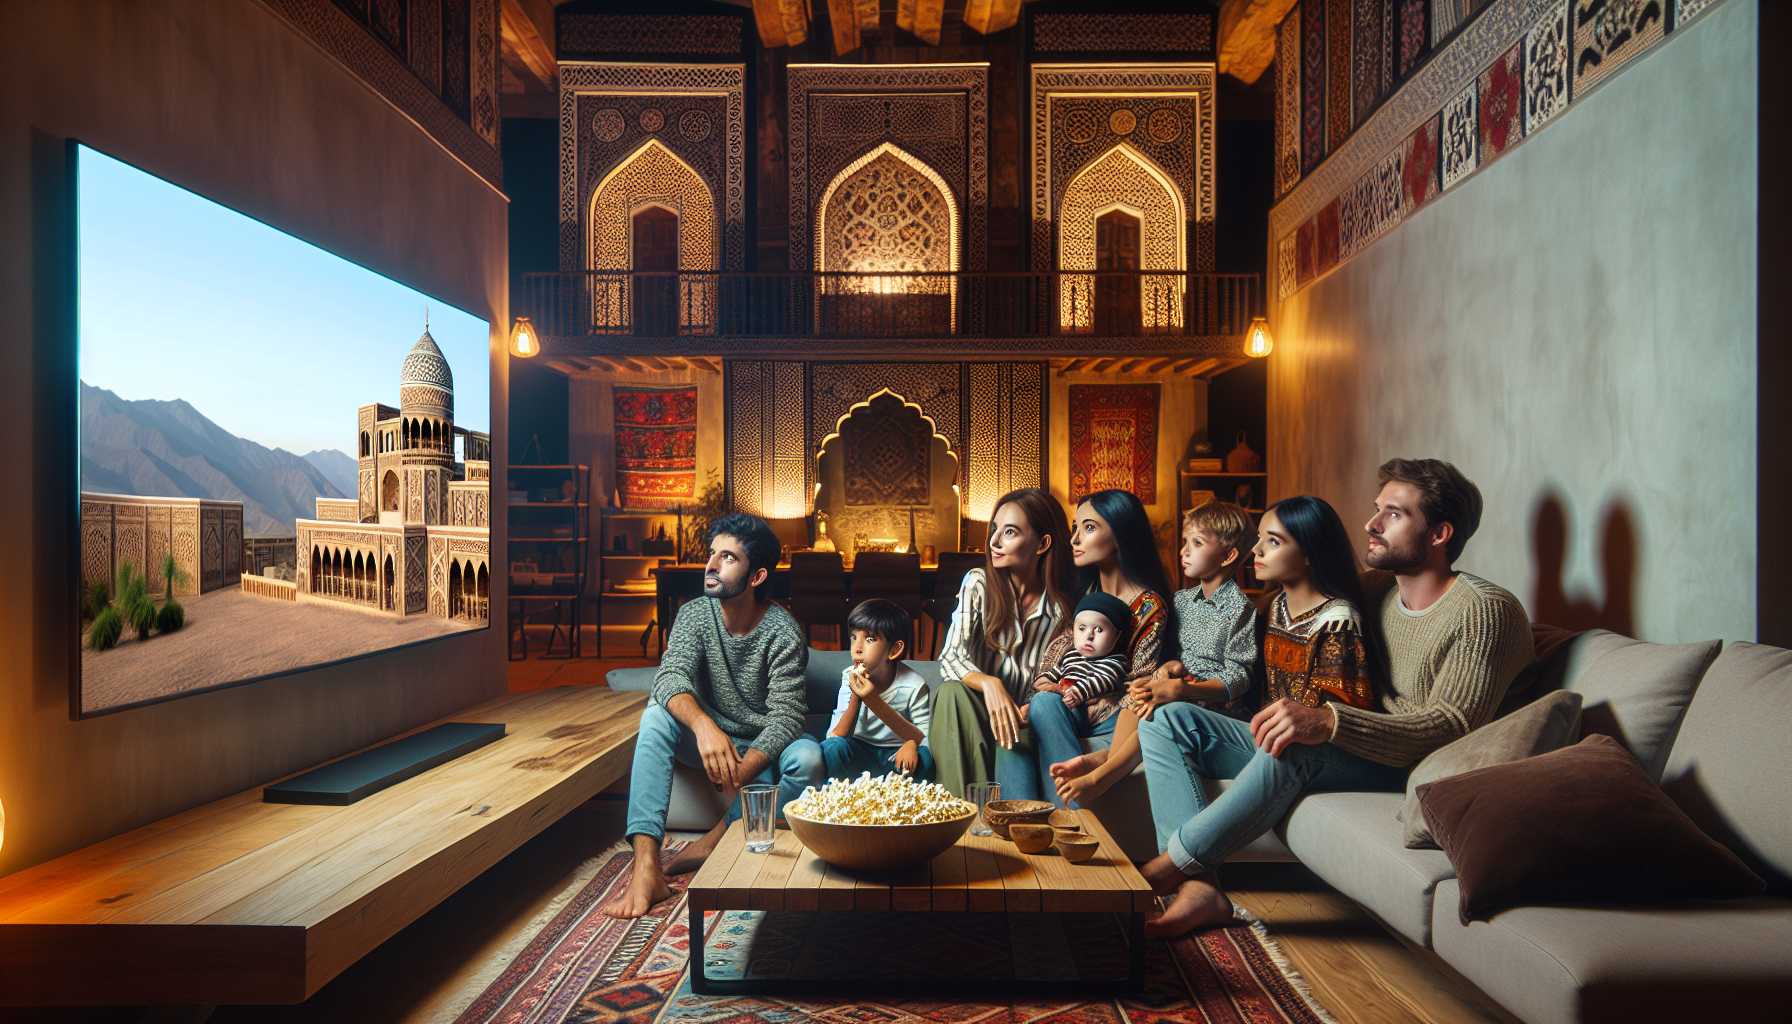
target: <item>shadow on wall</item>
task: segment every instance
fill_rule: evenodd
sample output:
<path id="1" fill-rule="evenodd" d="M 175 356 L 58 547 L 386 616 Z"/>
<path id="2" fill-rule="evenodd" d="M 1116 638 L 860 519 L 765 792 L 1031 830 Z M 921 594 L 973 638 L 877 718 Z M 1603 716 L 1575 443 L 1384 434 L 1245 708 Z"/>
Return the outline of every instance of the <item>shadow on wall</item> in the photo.
<path id="1" fill-rule="evenodd" d="M 1640 556 L 1634 515 L 1625 499 L 1607 503 L 1600 519 L 1598 565 L 1603 602 L 1582 594 L 1569 594 L 1563 579 L 1571 557 L 1572 525 L 1566 504 L 1559 493 L 1551 489 L 1541 497 L 1532 515 L 1531 533 L 1536 585 L 1531 605 L 1534 620 L 1573 630 L 1603 628 L 1628 636 L 1635 636 L 1635 584 Z"/>

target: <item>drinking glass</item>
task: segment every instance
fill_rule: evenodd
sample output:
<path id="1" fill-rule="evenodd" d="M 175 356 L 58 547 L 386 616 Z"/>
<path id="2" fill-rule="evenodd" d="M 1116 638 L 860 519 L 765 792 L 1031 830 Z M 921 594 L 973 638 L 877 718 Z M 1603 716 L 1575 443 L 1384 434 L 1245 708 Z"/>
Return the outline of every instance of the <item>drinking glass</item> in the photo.
<path id="1" fill-rule="evenodd" d="M 768 784 L 754 783 L 743 787 L 740 792 L 747 850 L 752 853 L 760 854 L 770 851 L 774 844 L 774 832 L 777 786 Z"/>
<path id="2" fill-rule="evenodd" d="M 999 783 L 991 782 L 973 782 L 967 786 L 967 799 L 976 806 L 977 816 L 973 822 L 970 830 L 973 835 L 986 836 L 993 834 L 984 817 L 987 804 L 1001 798 L 1001 788 Z"/>

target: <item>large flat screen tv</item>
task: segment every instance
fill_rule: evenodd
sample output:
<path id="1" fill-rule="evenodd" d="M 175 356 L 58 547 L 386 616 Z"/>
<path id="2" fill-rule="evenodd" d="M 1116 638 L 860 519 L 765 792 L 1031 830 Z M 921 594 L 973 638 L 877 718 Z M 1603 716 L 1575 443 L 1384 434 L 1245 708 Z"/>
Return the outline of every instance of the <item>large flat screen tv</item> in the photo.
<path id="1" fill-rule="evenodd" d="M 489 324 L 477 317 L 84 145 L 71 143 L 75 196 L 79 494 L 78 549 L 79 647 L 73 711 L 83 717 L 283 674 L 486 627 L 491 610 Z"/>

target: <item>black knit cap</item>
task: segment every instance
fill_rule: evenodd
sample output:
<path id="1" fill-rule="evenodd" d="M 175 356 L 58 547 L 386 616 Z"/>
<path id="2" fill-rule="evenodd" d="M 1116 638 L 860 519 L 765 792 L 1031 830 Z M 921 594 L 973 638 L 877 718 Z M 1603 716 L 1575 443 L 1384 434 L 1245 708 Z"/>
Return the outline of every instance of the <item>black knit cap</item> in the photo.
<path id="1" fill-rule="evenodd" d="M 1132 622 L 1131 610 L 1127 604 L 1114 596 L 1100 591 L 1092 591 L 1083 597 L 1076 606 L 1075 612 L 1079 614 L 1085 611 L 1094 611 L 1109 619 L 1114 626 L 1118 636 L 1117 648 L 1125 644 L 1130 634 Z"/>

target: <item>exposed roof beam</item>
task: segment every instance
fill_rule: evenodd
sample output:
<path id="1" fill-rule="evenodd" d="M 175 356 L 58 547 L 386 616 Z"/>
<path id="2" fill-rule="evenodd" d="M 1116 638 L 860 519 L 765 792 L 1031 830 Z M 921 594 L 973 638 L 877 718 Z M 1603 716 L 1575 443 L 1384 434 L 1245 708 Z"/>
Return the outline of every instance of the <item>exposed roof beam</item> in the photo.
<path id="1" fill-rule="evenodd" d="M 1218 45 L 1218 71 L 1231 75 L 1248 85 L 1254 84 L 1275 59 L 1277 26 L 1294 6 L 1297 0 L 1222 0 L 1219 18 Z"/>
<path id="2" fill-rule="evenodd" d="M 557 89 L 557 62 L 555 57 L 554 6 L 549 0 L 502 0 L 500 15 L 502 40 L 516 53 L 520 67 L 533 77 L 536 84 L 551 91 Z"/>
<path id="3" fill-rule="evenodd" d="M 896 27 L 915 36 L 929 45 L 939 45 L 943 18 L 944 0 L 897 0 Z M 979 0 L 971 0 L 971 6 L 976 6 Z M 965 16 L 969 24 L 969 7 Z"/>

